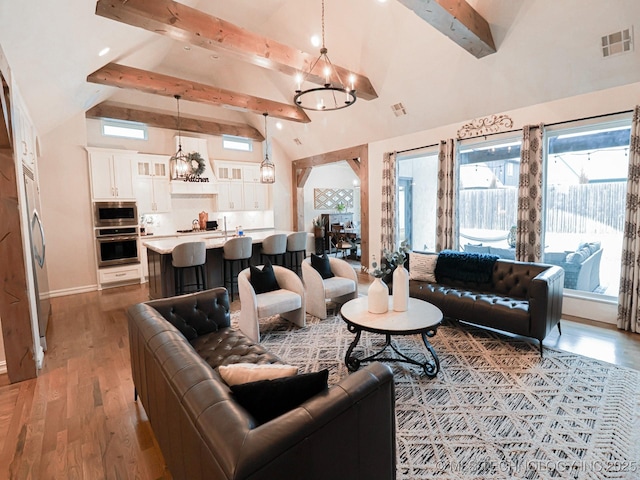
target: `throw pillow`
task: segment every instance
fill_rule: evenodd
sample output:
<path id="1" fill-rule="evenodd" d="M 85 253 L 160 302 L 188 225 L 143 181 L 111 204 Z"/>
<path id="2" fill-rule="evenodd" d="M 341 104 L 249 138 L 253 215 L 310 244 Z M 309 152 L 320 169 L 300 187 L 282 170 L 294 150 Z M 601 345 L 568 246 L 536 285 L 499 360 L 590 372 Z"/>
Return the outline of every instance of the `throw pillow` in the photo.
<path id="1" fill-rule="evenodd" d="M 260 423 L 265 423 L 291 410 L 315 395 L 327 389 L 328 369 L 322 371 L 269 380 L 264 380 L 231 386 L 232 391 L 237 402 L 243 407 Z"/>
<path id="2" fill-rule="evenodd" d="M 262 380 L 270 380 L 295 375 L 298 373 L 298 367 L 289 365 L 277 364 L 264 364 L 242 363 L 221 365 L 218 369 L 220 375 L 227 385 L 231 386 L 251 382 Z"/>
<path id="3" fill-rule="evenodd" d="M 334 275 L 331 270 L 330 261 L 326 253 L 321 256 L 311 253 L 311 264 L 314 269 L 320 274 L 323 279 L 327 279 L 335 276 Z"/>
<path id="4" fill-rule="evenodd" d="M 280 289 L 276 279 L 273 267 L 267 258 L 262 269 L 252 265 L 250 267 L 250 282 L 256 294 L 264 293 Z"/>
<path id="5" fill-rule="evenodd" d="M 409 265 L 410 279 L 434 283 L 436 282 L 435 273 L 435 269 L 438 256 L 437 254 L 427 254 L 412 252 L 409 256 Z"/>

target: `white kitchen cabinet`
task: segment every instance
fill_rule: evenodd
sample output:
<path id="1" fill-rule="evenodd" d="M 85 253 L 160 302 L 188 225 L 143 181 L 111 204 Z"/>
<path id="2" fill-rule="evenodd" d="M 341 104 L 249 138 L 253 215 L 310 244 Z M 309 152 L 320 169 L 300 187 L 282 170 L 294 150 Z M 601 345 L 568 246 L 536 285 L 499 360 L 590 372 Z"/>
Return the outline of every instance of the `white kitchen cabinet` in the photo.
<path id="1" fill-rule="evenodd" d="M 227 162 L 217 162 L 217 172 L 218 180 L 222 181 L 243 182 L 243 169 L 242 165 L 235 164 Z"/>
<path id="2" fill-rule="evenodd" d="M 249 164 L 242 167 L 243 171 L 243 180 L 246 184 L 248 182 L 251 183 L 260 183 L 260 164 Z"/>
<path id="3" fill-rule="evenodd" d="M 228 181 L 224 182 L 219 182 L 218 203 L 218 211 L 239 211 L 244 210 L 243 187 L 243 183 L 231 182 Z"/>
<path id="4" fill-rule="evenodd" d="M 92 198 L 95 200 L 135 200 L 132 163 L 136 152 L 91 148 L 87 148 L 89 154 Z"/>
<path id="5" fill-rule="evenodd" d="M 171 211 L 171 195 L 169 178 L 168 174 L 169 170 L 169 158 L 165 156 L 144 154 L 138 154 L 135 159 L 136 171 L 135 191 L 138 210 L 139 214 L 152 213 L 163 213 Z"/>
<path id="6" fill-rule="evenodd" d="M 268 198 L 267 194 L 268 194 L 267 184 L 247 182 L 243 183 L 243 196 L 244 210 L 256 210 L 261 211 L 267 209 Z"/>

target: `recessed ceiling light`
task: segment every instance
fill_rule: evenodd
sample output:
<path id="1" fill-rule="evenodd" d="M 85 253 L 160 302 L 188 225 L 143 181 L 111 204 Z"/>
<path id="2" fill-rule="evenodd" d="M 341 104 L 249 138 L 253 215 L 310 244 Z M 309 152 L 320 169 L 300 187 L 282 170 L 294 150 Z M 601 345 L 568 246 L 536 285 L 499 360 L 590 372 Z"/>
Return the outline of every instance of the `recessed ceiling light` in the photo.
<path id="1" fill-rule="evenodd" d="M 315 47 L 319 47 L 321 43 L 321 40 L 319 36 L 317 35 L 313 35 L 310 40 L 312 45 Z"/>
<path id="2" fill-rule="evenodd" d="M 100 51 L 98 55 L 101 57 L 105 55 L 110 51 L 110 47 L 106 47 L 101 50 Z"/>
<path id="3" fill-rule="evenodd" d="M 280 123 L 279 120 L 276 124 L 276 128 L 280 130 L 284 129 L 283 128 L 283 125 L 281 121 Z"/>
<path id="4" fill-rule="evenodd" d="M 210 59 L 215 60 L 219 59 L 219 56 L 216 54 L 212 54 L 211 56 L 210 54 Z"/>
<path id="5" fill-rule="evenodd" d="M 388 1 L 386 0 L 378 0 L 379 3 L 385 3 Z"/>
<path id="6" fill-rule="evenodd" d="M 191 49 L 192 48 L 188 45 L 185 45 L 183 48 L 185 49 L 183 50 L 190 51 Z"/>

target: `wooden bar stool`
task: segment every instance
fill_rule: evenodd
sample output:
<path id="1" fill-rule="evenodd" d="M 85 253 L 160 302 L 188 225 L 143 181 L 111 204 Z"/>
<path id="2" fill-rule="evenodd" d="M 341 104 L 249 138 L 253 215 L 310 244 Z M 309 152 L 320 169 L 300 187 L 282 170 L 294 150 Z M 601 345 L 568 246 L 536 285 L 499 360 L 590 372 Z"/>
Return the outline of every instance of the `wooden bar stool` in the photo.
<path id="1" fill-rule="evenodd" d="M 289 255 L 289 268 L 299 274 L 301 274 L 301 263 L 306 257 L 306 249 L 308 236 L 308 232 L 295 232 L 297 233 L 292 233 L 287 236 L 287 245 L 286 250 Z M 299 254 L 303 253 L 301 261 Z"/>
<path id="2" fill-rule="evenodd" d="M 273 265 L 277 265 L 284 266 L 284 258 L 287 248 L 287 234 L 274 234 L 265 238 L 262 243 L 261 256 L 261 262 L 264 263 L 264 259 L 268 258 Z M 282 261 L 277 261 L 280 257 Z"/>
<path id="3" fill-rule="evenodd" d="M 237 277 L 239 272 L 244 269 L 248 268 L 252 254 L 252 237 L 241 236 L 227 240 L 223 247 L 223 278 L 224 286 L 229 288 L 230 296 L 232 302 L 234 299 L 234 285 L 237 285 Z M 240 268 L 233 268 L 238 265 Z"/>
<path id="4" fill-rule="evenodd" d="M 172 265 L 174 269 L 174 286 L 176 295 L 206 290 L 206 276 L 205 272 L 206 254 L 206 245 L 203 240 L 198 242 L 188 242 L 177 245 L 172 252 Z M 194 269 L 195 283 L 184 284 L 184 271 L 191 268 Z"/>

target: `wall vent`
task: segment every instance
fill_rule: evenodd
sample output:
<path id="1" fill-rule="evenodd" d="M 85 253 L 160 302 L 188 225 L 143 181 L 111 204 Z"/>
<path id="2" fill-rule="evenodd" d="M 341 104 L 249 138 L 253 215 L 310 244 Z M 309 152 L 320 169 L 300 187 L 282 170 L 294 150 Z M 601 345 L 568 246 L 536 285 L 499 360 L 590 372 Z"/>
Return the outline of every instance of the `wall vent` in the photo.
<path id="1" fill-rule="evenodd" d="M 296 145 L 302 145 L 302 143 L 299 138 L 294 138 L 293 140 Z"/>
<path id="2" fill-rule="evenodd" d="M 633 49 L 633 31 L 632 26 L 623 30 L 606 35 L 601 38 L 601 42 L 602 54 L 604 58 L 631 52 Z"/>
<path id="3" fill-rule="evenodd" d="M 402 116 L 407 114 L 406 110 L 402 103 L 398 103 L 393 105 L 392 104 L 391 108 L 393 112 L 396 117 Z"/>

